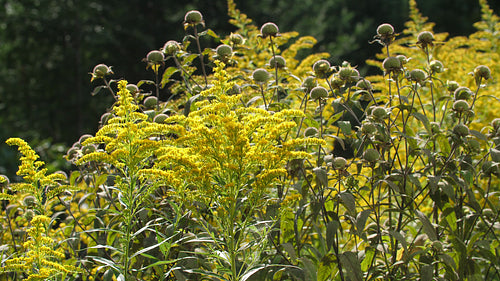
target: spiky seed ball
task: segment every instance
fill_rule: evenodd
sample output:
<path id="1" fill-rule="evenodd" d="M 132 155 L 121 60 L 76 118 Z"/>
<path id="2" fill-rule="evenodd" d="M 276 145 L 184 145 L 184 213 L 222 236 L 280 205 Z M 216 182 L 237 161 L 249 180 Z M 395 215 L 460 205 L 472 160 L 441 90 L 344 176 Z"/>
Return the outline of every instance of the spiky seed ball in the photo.
<path id="1" fill-rule="evenodd" d="M 464 100 L 458 100 L 453 103 L 453 109 L 458 112 L 464 112 L 468 110 L 469 110 L 469 104 Z"/>
<path id="2" fill-rule="evenodd" d="M 170 40 L 165 43 L 162 49 L 163 53 L 168 56 L 171 56 L 177 53 L 181 48 L 180 43 L 176 42 L 178 41 Z"/>
<path id="3" fill-rule="evenodd" d="M 102 78 L 109 74 L 111 72 L 109 67 L 107 65 L 103 64 L 99 64 L 95 66 L 93 70 L 93 77 L 98 78 Z"/>
<path id="4" fill-rule="evenodd" d="M 410 80 L 414 81 L 418 83 L 419 83 L 423 82 L 426 78 L 426 74 L 423 70 L 419 69 L 415 69 L 410 71 L 409 76 Z"/>
<path id="5" fill-rule="evenodd" d="M 286 65 L 286 61 L 283 57 L 278 55 L 279 56 L 275 56 L 270 59 L 269 62 L 270 67 L 275 68 L 284 68 Z"/>
<path id="6" fill-rule="evenodd" d="M 241 34 L 231 33 L 230 38 L 229 36 L 229 41 L 234 45 L 239 45 L 243 44 L 244 40 L 243 36 L 239 35 Z"/>
<path id="7" fill-rule="evenodd" d="M 453 128 L 453 132 L 457 135 L 461 137 L 467 136 L 469 133 L 469 129 L 465 124 L 459 123 Z"/>
<path id="8" fill-rule="evenodd" d="M 164 55 L 161 51 L 153 50 L 148 53 L 146 59 L 147 57 L 147 61 L 152 64 L 162 64 L 164 60 Z"/>
<path id="9" fill-rule="evenodd" d="M 428 31 L 424 31 L 420 33 L 419 34 L 417 37 L 417 44 L 418 44 L 425 48 L 426 47 L 429 45 L 431 46 L 433 45 L 434 37 L 432 33 Z"/>
<path id="10" fill-rule="evenodd" d="M 309 127 L 305 129 L 304 133 L 304 137 L 312 137 L 317 136 L 318 133 L 318 129 L 314 127 Z"/>
<path id="11" fill-rule="evenodd" d="M 473 93 L 472 92 L 469 88 L 465 87 L 458 87 L 454 92 L 454 96 L 455 100 L 466 100 L 472 97 Z"/>
<path id="12" fill-rule="evenodd" d="M 270 36 L 275 37 L 276 37 L 279 32 L 279 29 L 277 25 L 271 22 L 270 22 L 263 24 L 260 30 L 261 34 L 262 37 L 266 38 Z"/>
<path id="13" fill-rule="evenodd" d="M 385 37 L 390 36 L 394 34 L 394 27 L 391 25 L 387 23 L 386 23 L 379 25 L 377 28 L 377 35 L 382 36 L 380 37 Z"/>
<path id="14" fill-rule="evenodd" d="M 476 78 L 477 79 L 481 78 L 486 80 L 491 78 L 491 71 L 488 66 L 483 65 L 479 65 L 481 66 L 476 67 L 474 71 L 474 75 Z"/>
<path id="15" fill-rule="evenodd" d="M 151 108 L 155 107 L 158 103 L 158 98 L 155 96 L 150 96 L 146 98 L 145 98 L 143 102 L 144 106 L 147 108 Z"/>
<path id="16" fill-rule="evenodd" d="M 326 60 L 317 60 L 313 65 L 313 70 L 315 74 L 318 78 L 325 78 L 328 74 L 330 71 L 331 66 L 329 62 Z"/>
<path id="17" fill-rule="evenodd" d="M 473 152 L 478 153 L 481 151 L 481 145 L 479 141 L 475 139 L 469 139 L 468 138 L 467 143 L 469 146 L 469 147 Z"/>
<path id="18" fill-rule="evenodd" d="M 339 170 L 344 169 L 347 165 L 347 160 L 345 158 L 341 157 L 335 157 L 332 162 L 332 165 L 333 169 Z"/>
<path id="19" fill-rule="evenodd" d="M 399 58 L 395 57 L 388 57 L 384 59 L 383 63 L 383 67 L 387 72 L 398 71 L 400 70 L 402 66 L 401 61 Z"/>
<path id="20" fill-rule="evenodd" d="M 252 74 L 252 77 L 255 82 L 261 84 L 259 83 L 264 83 L 268 81 L 270 77 L 268 76 L 270 76 L 267 70 L 262 68 L 257 68 L 259 69 L 254 70 Z"/>
<path id="21" fill-rule="evenodd" d="M 459 86 L 458 82 L 454 81 L 447 81 L 447 90 L 452 93 L 454 93 L 457 88 L 458 90 Z"/>
<path id="22" fill-rule="evenodd" d="M 190 25 L 198 24 L 203 22 L 203 17 L 201 13 L 199 11 L 195 10 L 190 10 L 192 11 L 188 11 L 185 15 L 184 22 L 187 24 L 192 24 Z"/>
<path id="23" fill-rule="evenodd" d="M 328 90 L 325 88 L 321 86 L 317 86 L 311 90 L 310 95 L 311 99 L 315 100 L 328 97 Z"/>
<path id="24" fill-rule="evenodd" d="M 25 211 L 24 215 L 25 219 L 29 222 L 32 222 L 30 221 L 34 218 L 35 214 L 33 210 L 29 209 Z"/>
<path id="25" fill-rule="evenodd" d="M 365 79 L 361 79 L 363 80 L 358 81 L 356 85 L 356 87 L 357 87 L 364 90 L 371 90 L 372 88 L 371 82 Z"/>
<path id="26" fill-rule="evenodd" d="M 363 159 L 368 162 L 374 162 L 380 159 L 380 153 L 375 149 L 368 149 L 364 151 L 363 155 Z"/>
<path id="27" fill-rule="evenodd" d="M 314 76 L 309 76 L 305 78 L 303 83 L 302 86 L 309 90 L 317 86 L 317 82 Z"/>
<path id="28" fill-rule="evenodd" d="M 221 44 L 216 48 L 216 52 L 219 57 L 223 58 L 227 58 L 231 56 L 233 51 L 231 46 L 225 44 Z"/>
<path id="29" fill-rule="evenodd" d="M 431 61 L 429 66 L 430 66 L 431 71 L 435 73 L 442 73 L 444 70 L 444 66 L 442 62 L 438 60 L 434 60 L 432 61 Z"/>

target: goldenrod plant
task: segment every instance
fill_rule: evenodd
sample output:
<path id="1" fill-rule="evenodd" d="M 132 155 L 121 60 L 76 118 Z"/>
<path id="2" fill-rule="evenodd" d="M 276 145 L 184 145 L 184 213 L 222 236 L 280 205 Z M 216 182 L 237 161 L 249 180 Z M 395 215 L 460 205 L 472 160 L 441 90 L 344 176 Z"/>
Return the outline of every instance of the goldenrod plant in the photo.
<path id="1" fill-rule="evenodd" d="M 402 32 L 383 22 L 374 31 L 373 43 L 382 45 L 381 54 L 366 63 L 380 67 L 380 75 L 365 77 L 348 61 L 335 66 L 327 53 L 306 53 L 316 42 L 315 38 L 281 30 L 271 21 L 258 26 L 228 0 L 228 13 L 237 30 L 223 37 L 207 27 L 211 22 L 198 10 L 187 11 L 183 23 L 186 36 L 180 41 L 168 40 L 161 48 L 149 51 L 143 61 L 151 79 L 130 83 L 122 78 L 115 80 L 112 67 L 100 63 L 92 70 L 92 81 L 103 83 L 95 90 L 106 89 L 116 101 L 101 118 L 100 129 L 93 135 L 83 135 L 68 152 L 67 157 L 75 166 L 68 180 L 59 173 L 49 174 L 25 141 L 14 138 L 7 142 L 18 145 L 23 156 L 19 174 L 27 181 L 17 185 L 0 176 L 6 213 L 1 234 L 4 266 L 0 280 L 51 278 L 55 280 L 211 280 L 500 280 L 499 234 L 500 119 L 498 115 L 498 19 L 485 0 L 479 0 L 483 14 L 476 33 L 463 38 L 433 33 L 432 26 L 419 12 L 415 0 L 410 0 L 410 20 Z M 29 263 L 37 264 L 31 271 L 24 267 Z M 34 212 L 29 217 L 27 206 Z"/>

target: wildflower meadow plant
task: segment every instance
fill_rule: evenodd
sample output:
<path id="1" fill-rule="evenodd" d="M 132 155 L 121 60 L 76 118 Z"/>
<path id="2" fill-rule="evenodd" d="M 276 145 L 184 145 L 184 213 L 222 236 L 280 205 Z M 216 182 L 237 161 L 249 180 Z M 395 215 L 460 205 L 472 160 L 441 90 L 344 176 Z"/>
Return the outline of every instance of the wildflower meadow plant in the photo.
<path id="1" fill-rule="evenodd" d="M 100 129 L 93 135 L 84 135 L 68 150 L 67 159 L 75 165 L 68 178 L 59 172 L 50 174 L 26 142 L 15 138 L 7 140 L 9 145 L 17 145 L 22 155 L 19 173 L 24 183 L 13 183 L 0 176 L 5 213 L 1 228 L 2 260 L 1 280 L 328 280 L 500 280 L 499 234 L 500 119 L 498 115 L 498 32 L 499 20 L 484 0 L 480 0 L 483 16 L 476 33 L 464 38 L 432 33 L 432 25 L 419 13 L 415 0 L 410 0 L 410 20 L 402 33 L 386 22 L 376 28 L 373 43 L 381 45 L 381 53 L 367 64 L 380 67 L 380 75 L 365 77 L 349 62 L 333 65 L 327 53 L 304 54 L 317 43 L 314 38 L 280 30 L 277 24 L 269 22 L 258 27 L 229 0 L 228 13 L 237 30 L 224 37 L 205 27 L 211 22 L 198 10 L 187 11 L 183 22 L 186 37 L 179 41 L 169 40 L 160 48 L 148 52 L 143 60 L 152 79 L 130 83 L 123 79 L 114 80 L 112 68 L 102 63 L 93 68 L 91 81 L 100 84 L 93 93 L 105 90 L 116 99 L 114 105 L 101 118 Z"/>

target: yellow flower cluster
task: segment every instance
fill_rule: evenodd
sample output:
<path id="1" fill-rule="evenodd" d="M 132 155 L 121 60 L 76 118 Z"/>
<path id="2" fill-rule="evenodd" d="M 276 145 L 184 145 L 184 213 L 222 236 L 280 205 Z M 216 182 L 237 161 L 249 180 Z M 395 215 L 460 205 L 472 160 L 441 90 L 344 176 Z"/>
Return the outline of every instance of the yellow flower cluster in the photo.
<path id="1" fill-rule="evenodd" d="M 9 259 L 5 261 L 5 266 L 0 269 L 0 272 L 25 272 L 27 276 L 26 280 L 38 281 L 47 280 L 60 276 L 66 276 L 80 271 L 75 266 L 62 264 L 61 261 L 65 256 L 60 250 L 54 250 L 54 241 L 50 238 L 46 236 L 47 228 L 50 221 L 49 217 L 42 215 L 37 215 L 31 220 L 32 227 L 27 230 L 29 240 L 22 245 L 27 251 L 21 256 Z"/>

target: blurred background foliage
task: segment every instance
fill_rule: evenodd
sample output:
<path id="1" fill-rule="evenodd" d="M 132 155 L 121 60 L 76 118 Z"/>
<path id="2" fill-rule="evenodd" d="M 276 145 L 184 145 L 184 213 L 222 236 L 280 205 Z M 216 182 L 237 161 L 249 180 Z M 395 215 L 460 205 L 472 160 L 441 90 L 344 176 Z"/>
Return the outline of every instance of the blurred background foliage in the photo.
<path id="1" fill-rule="evenodd" d="M 69 0 L 0 0 L 0 173 L 12 176 L 17 166 L 16 151 L 3 144 L 8 137 L 21 137 L 29 141 L 51 168 L 64 168 L 65 162 L 57 157 L 83 134 L 96 132 L 101 115 L 113 98 L 103 92 L 94 97 L 90 94 L 95 86 L 90 81 L 90 73 L 96 64 L 103 63 L 112 66 L 116 77 L 126 77 L 130 81 L 137 81 L 151 77 L 144 77 L 146 64 L 140 62 L 150 50 L 158 49 L 168 40 L 181 41 L 185 34 L 182 28 L 183 16 L 187 10 L 196 9 L 203 13 L 207 27 L 222 35 L 227 34 L 236 29 L 228 23 L 226 0 L 213 1 L 197 0 L 184 1 L 136 0 L 127 1 Z M 362 0 L 358 1 L 342 0 L 266 0 L 246 1 L 236 0 L 237 7 L 255 21 L 258 26 L 269 21 L 276 22 L 282 31 L 297 31 L 302 35 L 311 35 L 319 40 L 313 52 L 329 52 L 333 63 L 339 63 L 346 60 L 357 66 L 362 74 L 369 74 L 371 69 L 364 65 L 365 60 L 372 58 L 381 50 L 378 44 L 369 44 L 375 33 L 376 26 L 384 22 L 390 23 L 400 32 L 408 18 L 408 0 Z M 452 36 L 469 34 L 475 31 L 472 23 L 480 21 L 480 10 L 478 1 L 468 0 L 438 0 L 434 1 L 416 1 L 423 15 L 436 24 L 434 31 L 447 32 Z M 497 13 L 500 7 L 500 1 L 489 1 L 492 9 Z"/>

